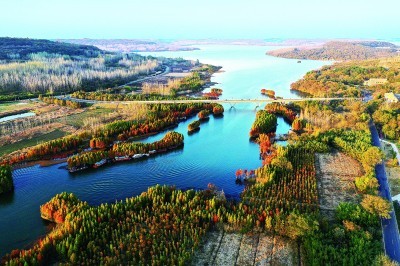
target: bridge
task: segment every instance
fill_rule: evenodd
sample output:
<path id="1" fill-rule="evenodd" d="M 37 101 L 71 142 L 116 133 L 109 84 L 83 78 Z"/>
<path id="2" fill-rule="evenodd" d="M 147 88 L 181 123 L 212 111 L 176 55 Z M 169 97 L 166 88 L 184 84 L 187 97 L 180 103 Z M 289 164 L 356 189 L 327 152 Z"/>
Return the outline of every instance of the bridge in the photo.
<path id="1" fill-rule="evenodd" d="M 72 100 L 89 103 L 101 103 L 124 104 L 167 104 L 190 103 L 211 103 L 228 104 L 233 105 L 241 103 L 257 103 L 255 104 L 282 103 L 300 102 L 309 101 L 323 101 L 346 100 L 362 100 L 362 98 L 338 97 L 333 98 L 299 98 L 277 99 L 217 99 L 213 100 L 209 99 L 201 99 L 169 100 L 148 100 L 126 101 L 106 101 L 88 100 L 73 98 L 68 99 Z"/>

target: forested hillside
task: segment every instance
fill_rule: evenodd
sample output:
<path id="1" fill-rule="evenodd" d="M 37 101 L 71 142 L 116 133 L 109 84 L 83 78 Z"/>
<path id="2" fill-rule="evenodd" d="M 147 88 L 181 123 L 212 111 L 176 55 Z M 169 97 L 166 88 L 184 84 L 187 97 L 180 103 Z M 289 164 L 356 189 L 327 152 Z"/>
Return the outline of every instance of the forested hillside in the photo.
<path id="1" fill-rule="evenodd" d="M 301 59 L 324 60 L 362 60 L 374 58 L 392 57 L 393 56 L 399 55 L 400 47 L 388 42 L 375 41 L 355 42 L 348 42 L 332 41 L 325 43 L 322 47 L 312 48 L 307 47 L 301 48 L 280 49 L 268 52 L 269 55 L 286 58 Z"/>
<path id="2" fill-rule="evenodd" d="M 47 40 L 40 40 L 25 38 L 0 38 L 0 60 L 11 60 L 15 59 L 30 60 L 30 54 L 43 52 L 73 56 L 80 56 L 95 57 L 105 52 L 96 47 L 88 45 L 79 45 L 61 42 L 55 42 Z"/>
<path id="3" fill-rule="evenodd" d="M 361 96 L 363 89 L 371 91 L 381 97 L 383 93 L 392 91 L 396 93 L 400 93 L 400 57 L 390 59 L 381 59 L 336 63 L 332 65 L 323 67 L 322 69 L 310 71 L 301 79 L 291 84 L 291 89 L 312 95 L 317 97 L 322 96 Z M 364 82 L 373 78 L 387 79 L 387 83 L 383 84 L 377 84 L 373 86 L 364 86 Z"/>

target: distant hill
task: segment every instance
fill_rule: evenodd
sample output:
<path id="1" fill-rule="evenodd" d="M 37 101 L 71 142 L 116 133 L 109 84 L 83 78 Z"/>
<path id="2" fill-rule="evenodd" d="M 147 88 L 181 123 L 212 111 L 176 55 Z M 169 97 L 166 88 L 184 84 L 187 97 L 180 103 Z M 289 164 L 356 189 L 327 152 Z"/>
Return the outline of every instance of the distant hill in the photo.
<path id="1" fill-rule="evenodd" d="M 97 47 L 86 45 L 80 45 L 61 42 L 57 42 L 46 40 L 37 39 L 19 38 L 7 38 L 0 38 L 0 60 L 15 59 L 28 59 L 28 55 L 34 53 L 45 52 L 53 54 L 60 54 L 64 55 L 77 56 L 95 57 L 99 54 L 104 52 Z"/>
<path id="2" fill-rule="evenodd" d="M 350 42 L 336 41 L 332 41 L 324 44 L 324 45 L 317 47 L 311 47 L 289 48 L 276 50 L 268 52 L 267 54 L 278 57 L 297 59 L 327 60 L 338 60 L 342 61 L 353 60 L 361 60 L 386 57 L 391 57 L 400 55 L 400 47 L 388 42 L 376 41 L 356 41 Z"/>
<path id="3" fill-rule="evenodd" d="M 114 52 L 121 52 L 125 53 L 136 52 L 146 52 L 169 51 L 181 51 L 198 50 L 198 48 L 192 47 L 187 45 L 183 45 L 173 41 L 151 40 L 127 39 L 63 39 L 59 41 L 70 43 L 85 45 L 92 45 L 97 47 L 103 50 Z"/>

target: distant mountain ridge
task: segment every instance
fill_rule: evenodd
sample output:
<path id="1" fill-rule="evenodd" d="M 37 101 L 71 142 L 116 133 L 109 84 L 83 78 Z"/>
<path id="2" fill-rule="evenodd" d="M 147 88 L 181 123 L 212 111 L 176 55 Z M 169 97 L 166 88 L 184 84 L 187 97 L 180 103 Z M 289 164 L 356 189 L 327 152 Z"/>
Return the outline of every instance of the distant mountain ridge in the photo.
<path id="1" fill-rule="evenodd" d="M 353 60 L 361 60 L 377 58 L 390 57 L 400 55 L 400 47 L 389 42 L 379 41 L 354 41 L 350 42 L 336 41 L 331 41 L 317 47 L 310 47 L 288 48 L 270 51 L 267 54 L 272 56 L 295 59 L 329 60 L 338 60 L 342 61 Z"/>
<path id="2" fill-rule="evenodd" d="M 130 53 L 133 52 L 147 52 L 170 51 L 182 51 L 199 50 L 197 48 L 171 41 L 150 40 L 130 39 L 61 39 L 60 41 L 68 43 L 83 45 L 92 45 L 97 47 L 103 50 L 114 52 Z"/>
<path id="3" fill-rule="evenodd" d="M 73 56 L 79 56 L 94 57 L 105 52 L 96 47 L 88 45 L 80 45 L 68 43 L 61 42 L 57 42 L 41 39 L 18 38 L 0 37 L 0 60 L 19 59 L 27 60 L 29 54 L 36 53 L 44 52 L 52 54 L 59 54 Z"/>

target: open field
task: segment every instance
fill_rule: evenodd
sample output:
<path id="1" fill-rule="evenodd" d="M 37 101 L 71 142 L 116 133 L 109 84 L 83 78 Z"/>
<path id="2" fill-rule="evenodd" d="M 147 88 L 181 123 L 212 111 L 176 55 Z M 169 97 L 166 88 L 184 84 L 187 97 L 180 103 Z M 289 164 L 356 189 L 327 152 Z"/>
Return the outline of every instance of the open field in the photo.
<path id="1" fill-rule="evenodd" d="M 7 102 L 5 103 L 1 103 L 0 106 L 0 114 L 12 111 L 15 111 L 27 109 L 33 109 L 34 107 L 34 103 L 28 102 Z"/>
<path id="2" fill-rule="evenodd" d="M 83 112 L 67 116 L 64 118 L 60 118 L 60 122 L 61 122 L 74 127 L 76 128 L 80 128 L 84 125 L 85 121 L 91 118 L 97 118 L 105 116 L 115 111 L 115 109 L 107 108 L 97 108 L 93 107 L 95 108 L 89 108 L 87 109 Z"/>
<path id="3" fill-rule="evenodd" d="M 316 154 L 316 168 L 318 183 L 318 187 L 320 206 L 321 211 L 325 211 L 328 213 L 334 211 L 340 202 L 354 202 L 357 200 L 356 195 L 356 189 L 354 183 L 355 178 L 362 175 L 363 173 L 361 165 L 355 160 L 349 156 L 339 152 L 324 154 Z"/>
<path id="4" fill-rule="evenodd" d="M 201 246 L 195 255 L 192 264 L 197 266 L 210 265 L 282 265 L 298 265 L 297 248 L 293 242 L 278 236 L 270 236 L 263 234 L 249 234 L 229 233 L 222 230 L 210 231 Z"/>
<path id="5" fill-rule="evenodd" d="M 33 146 L 41 142 L 43 142 L 51 140 L 65 136 L 65 132 L 61 130 L 57 129 L 53 131 L 45 134 L 43 134 L 29 139 L 25 139 L 14 143 L 2 146 L 1 147 L 0 156 L 11 153 L 11 152 L 31 146 Z"/>

